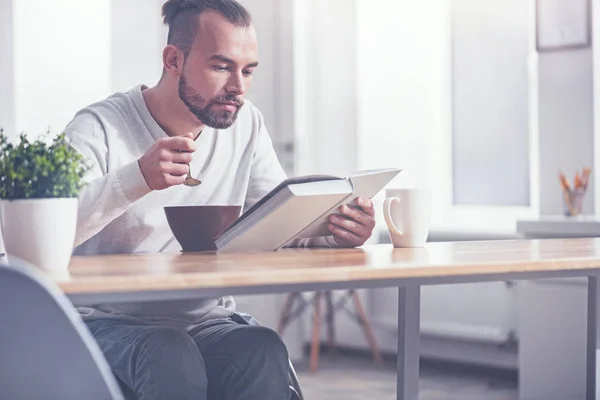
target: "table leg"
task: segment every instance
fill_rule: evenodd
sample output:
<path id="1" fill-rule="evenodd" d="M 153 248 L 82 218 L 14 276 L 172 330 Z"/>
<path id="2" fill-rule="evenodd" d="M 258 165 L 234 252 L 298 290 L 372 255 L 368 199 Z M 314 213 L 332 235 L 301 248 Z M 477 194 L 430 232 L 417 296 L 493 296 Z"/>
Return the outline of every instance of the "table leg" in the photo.
<path id="1" fill-rule="evenodd" d="M 597 314 L 598 306 L 598 288 L 599 278 L 596 276 L 588 276 L 588 293 L 587 316 L 587 351 L 586 400 L 596 400 L 596 368 L 597 362 L 596 358 L 597 350 L 598 318 Z"/>
<path id="2" fill-rule="evenodd" d="M 335 336 L 334 306 L 333 301 L 333 295 L 332 291 L 328 291 L 325 293 L 326 299 L 326 313 L 328 345 L 330 355 L 334 355 L 336 351 Z"/>
<path id="3" fill-rule="evenodd" d="M 314 373 L 317 372 L 319 359 L 320 347 L 321 318 L 321 310 L 320 306 L 321 300 L 321 296 L 322 292 L 317 292 L 315 296 L 315 300 L 313 318 L 313 328 L 311 344 L 310 361 L 310 371 Z"/>
<path id="4" fill-rule="evenodd" d="M 419 360 L 420 352 L 419 348 L 420 342 L 420 286 L 412 286 L 410 287 L 400 287 L 398 295 L 398 330 L 397 381 L 397 400 L 418 400 L 419 392 Z"/>

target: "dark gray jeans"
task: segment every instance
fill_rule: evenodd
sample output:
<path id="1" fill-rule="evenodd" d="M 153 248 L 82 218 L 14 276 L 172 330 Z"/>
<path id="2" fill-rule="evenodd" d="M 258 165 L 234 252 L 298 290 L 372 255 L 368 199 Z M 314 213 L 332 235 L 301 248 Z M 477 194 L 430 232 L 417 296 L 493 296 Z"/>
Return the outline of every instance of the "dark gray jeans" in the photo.
<path id="1" fill-rule="evenodd" d="M 98 343 L 114 373 L 125 386 L 129 387 L 136 400 L 163 400 L 167 399 L 188 400 L 289 400 L 291 396 L 288 378 L 289 365 L 287 349 L 277 333 L 266 327 L 238 324 L 229 319 L 220 319 L 208 322 L 190 333 L 172 328 L 112 319 L 99 319 L 85 322 Z"/>

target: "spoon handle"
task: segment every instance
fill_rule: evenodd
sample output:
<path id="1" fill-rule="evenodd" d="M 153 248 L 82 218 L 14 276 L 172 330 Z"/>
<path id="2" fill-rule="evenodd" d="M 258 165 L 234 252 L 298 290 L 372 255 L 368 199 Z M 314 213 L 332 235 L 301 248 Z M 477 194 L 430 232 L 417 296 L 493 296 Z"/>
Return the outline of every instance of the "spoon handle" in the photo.
<path id="1" fill-rule="evenodd" d="M 188 164 L 188 173 L 184 182 L 184 185 L 191 187 L 193 187 L 197 186 L 201 184 L 201 181 L 191 176 L 191 166 L 192 165 Z M 187 151 L 181 150 L 177 150 L 181 152 L 185 152 Z"/>
<path id="2" fill-rule="evenodd" d="M 201 181 L 192 177 L 191 174 L 191 166 L 188 165 L 188 168 L 189 167 L 187 176 L 184 182 L 184 185 L 192 187 L 197 186 L 201 184 Z"/>

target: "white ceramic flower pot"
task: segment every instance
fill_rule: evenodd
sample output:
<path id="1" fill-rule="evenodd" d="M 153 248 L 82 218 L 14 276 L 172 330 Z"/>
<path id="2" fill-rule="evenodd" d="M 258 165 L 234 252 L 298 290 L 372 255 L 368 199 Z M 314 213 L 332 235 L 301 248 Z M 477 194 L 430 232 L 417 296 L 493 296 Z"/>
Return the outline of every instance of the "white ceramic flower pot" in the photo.
<path id="1" fill-rule="evenodd" d="M 33 199 L 3 200 L 0 204 L 0 213 L 2 233 L 5 249 L 9 262 L 12 255 L 24 260 L 47 271 L 66 272 L 73 251 L 76 229 L 78 206 L 78 198 L 48 198 L 46 199 Z"/>

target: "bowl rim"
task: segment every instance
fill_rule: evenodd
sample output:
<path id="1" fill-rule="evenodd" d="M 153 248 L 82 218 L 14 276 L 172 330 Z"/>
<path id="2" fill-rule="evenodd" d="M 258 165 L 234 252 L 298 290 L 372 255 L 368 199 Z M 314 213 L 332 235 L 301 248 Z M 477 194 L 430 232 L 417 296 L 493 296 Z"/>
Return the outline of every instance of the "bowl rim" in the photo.
<path id="1" fill-rule="evenodd" d="M 201 208 L 199 207 L 206 208 L 242 208 L 242 206 L 240 205 L 218 205 L 212 204 L 210 205 L 194 205 L 166 206 L 162 207 L 166 210 L 169 209 L 176 209 L 195 208 Z"/>

